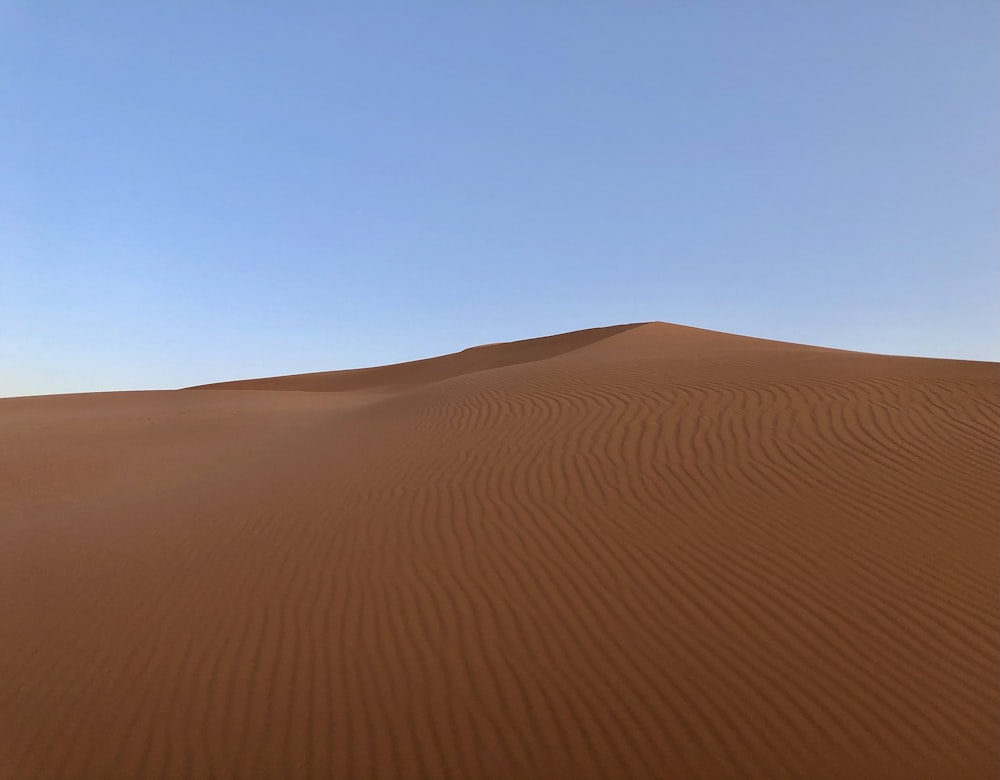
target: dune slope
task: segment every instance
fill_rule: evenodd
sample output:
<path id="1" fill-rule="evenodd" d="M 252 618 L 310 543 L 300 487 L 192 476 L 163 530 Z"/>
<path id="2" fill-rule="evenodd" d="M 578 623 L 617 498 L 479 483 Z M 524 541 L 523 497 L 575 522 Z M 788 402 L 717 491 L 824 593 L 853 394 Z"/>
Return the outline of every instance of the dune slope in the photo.
<path id="1" fill-rule="evenodd" d="M 0 400 L 0 778 L 978 778 L 995 777 L 998 760 L 998 516 L 1000 512 L 1000 375 L 995 364 L 866 355 L 649 323 L 484 347 L 398 366 L 238 382 L 182 391 Z"/>

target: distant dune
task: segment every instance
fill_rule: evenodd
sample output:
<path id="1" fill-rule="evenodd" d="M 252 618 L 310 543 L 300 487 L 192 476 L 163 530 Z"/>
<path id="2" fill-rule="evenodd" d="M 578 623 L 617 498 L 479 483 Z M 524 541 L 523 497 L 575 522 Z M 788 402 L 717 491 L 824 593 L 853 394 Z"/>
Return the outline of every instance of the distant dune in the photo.
<path id="1" fill-rule="evenodd" d="M 1000 759 L 1000 630 L 996 597 L 1000 586 L 1000 370 L 997 364 L 881 356 L 768 341 L 649 322 L 489 346 L 394 366 L 232 382 L 178 391 L 0 399 L 0 778 L 95 778 L 547 778 L 996 778 Z"/>

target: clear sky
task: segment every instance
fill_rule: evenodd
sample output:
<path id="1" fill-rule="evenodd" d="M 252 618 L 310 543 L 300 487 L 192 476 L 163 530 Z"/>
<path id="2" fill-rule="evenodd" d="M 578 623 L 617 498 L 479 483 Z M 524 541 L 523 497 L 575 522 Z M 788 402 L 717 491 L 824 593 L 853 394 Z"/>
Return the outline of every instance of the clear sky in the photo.
<path id="1" fill-rule="evenodd" d="M 397 362 L 494 342 L 627 322 L 660 320 L 777 339 L 888 353 L 998 360 L 1000 351 L 1000 4 L 990 0 L 808 2 L 713 0 L 646 2 L 531 0 L 356 2 L 44 2 L 0 0 L 0 395 L 174 387 L 204 382 Z"/>

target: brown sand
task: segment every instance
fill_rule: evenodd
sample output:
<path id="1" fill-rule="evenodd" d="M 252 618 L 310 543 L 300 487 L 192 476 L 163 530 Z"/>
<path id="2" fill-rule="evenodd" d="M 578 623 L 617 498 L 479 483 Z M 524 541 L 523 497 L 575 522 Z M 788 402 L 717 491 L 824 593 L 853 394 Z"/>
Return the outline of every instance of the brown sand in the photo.
<path id="1" fill-rule="evenodd" d="M 778 343 L 655 323 L 494 345 L 399 366 L 251 381 L 183 391 L 18 398 L 0 401 L 0 778 L 977 778 L 998 776 L 998 517 L 1000 513 L 1000 373 L 996 364 L 878 356 Z"/>

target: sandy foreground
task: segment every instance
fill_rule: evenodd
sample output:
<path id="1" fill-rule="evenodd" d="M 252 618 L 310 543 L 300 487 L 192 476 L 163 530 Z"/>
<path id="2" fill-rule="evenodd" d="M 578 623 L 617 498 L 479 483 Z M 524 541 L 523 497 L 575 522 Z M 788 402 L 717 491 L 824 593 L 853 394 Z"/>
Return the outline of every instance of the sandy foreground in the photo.
<path id="1" fill-rule="evenodd" d="M 996 778 L 1000 764 L 998 611 L 1000 487 L 1000 369 L 996 364 L 880 356 L 786 344 L 652 322 L 478 348 L 398 366 L 237 382 L 184 390 L 0 399 L 0 778 L 24 778 L 873 778 Z"/>

